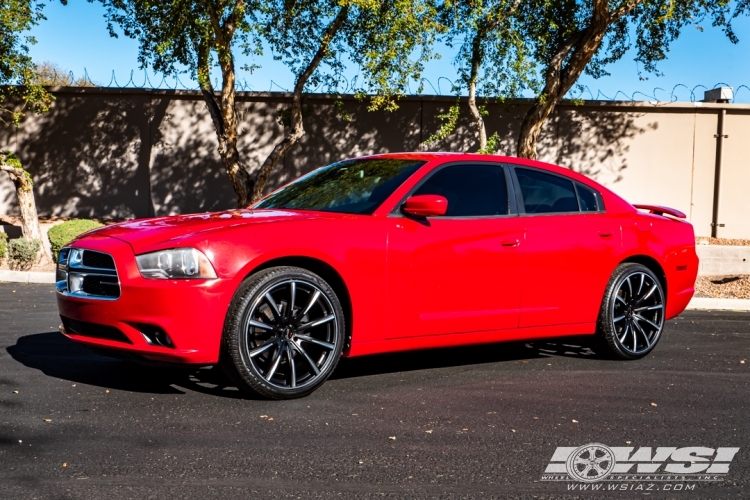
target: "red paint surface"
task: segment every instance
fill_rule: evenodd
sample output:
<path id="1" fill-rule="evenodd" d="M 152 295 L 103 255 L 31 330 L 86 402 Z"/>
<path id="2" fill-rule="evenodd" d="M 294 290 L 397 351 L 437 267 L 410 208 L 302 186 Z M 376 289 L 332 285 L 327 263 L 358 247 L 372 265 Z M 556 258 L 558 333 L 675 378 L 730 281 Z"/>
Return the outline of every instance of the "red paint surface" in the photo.
<path id="1" fill-rule="evenodd" d="M 154 360 L 207 364 L 216 363 L 227 309 L 240 283 L 262 265 L 317 263 L 342 278 L 351 308 L 351 347 L 346 354 L 352 356 L 411 349 L 594 333 L 597 316 L 607 281 L 618 264 L 626 260 L 647 261 L 660 266 L 666 278 L 667 319 L 682 312 L 692 296 L 698 267 L 691 224 L 661 215 L 643 213 L 591 179 L 564 168 L 522 159 L 475 155 L 428 154 L 384 155 L 429 160 L 370 216 L 287 210 L 243 210 L 137 220 L 106 227 L 79 239 L 71 245 L 105 252 L 114 256 L 121 285 L 121 297 L 113 302 L 58 296 L 59 313 L 73 319 L 118 327 L 133 344 L 68 335 L 77 342 L 130 351 Z M 435 167 L 453 162 L 490 162 L 530 166 L 564 175 L 600 191 L 607 213 L 524 215 L 462 219 L 430 217 L 423 222 L 405 217 L 397 209 L 414 186 Z M 219 278 L 215 280 L 150 280 L 142 278 L 134 262 L 137 254 L 174 247 L 194 247 L 206 253 Z M 149 345 L 132 324 L 149 323 L 163 328 L 175 343 L 175 349 Z"/>

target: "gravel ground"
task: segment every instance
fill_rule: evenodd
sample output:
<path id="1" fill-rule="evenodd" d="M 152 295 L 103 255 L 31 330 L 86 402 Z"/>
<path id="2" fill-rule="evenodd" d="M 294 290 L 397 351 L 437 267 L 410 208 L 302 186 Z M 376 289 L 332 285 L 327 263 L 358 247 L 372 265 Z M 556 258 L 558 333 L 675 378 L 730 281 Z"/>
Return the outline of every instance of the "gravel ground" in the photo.
<path id="1" fill-rule="evenodd" d="M 723 238 L 701 237 L 696 237 L 696 244 L 701 245 L 716 245 L 739 246 L 750 246 L 750 240 L 744 239 L 731 239 Z"/>
<path id="2" fill-rule="evenodd" d="M 750 276 L 745 275 L 743 276 L 720 276 L 698 277 L 695 288 L 697 297 L 722 298 L 727 298 L 750 299 Z"/>

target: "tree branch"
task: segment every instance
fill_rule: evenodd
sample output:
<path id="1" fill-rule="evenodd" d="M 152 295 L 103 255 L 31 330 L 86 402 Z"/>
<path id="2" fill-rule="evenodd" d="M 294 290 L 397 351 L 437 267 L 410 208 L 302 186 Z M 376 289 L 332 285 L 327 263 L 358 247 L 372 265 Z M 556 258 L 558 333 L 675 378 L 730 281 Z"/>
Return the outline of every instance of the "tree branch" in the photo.
<path id="1" fill-rule="evenodd" d="M 262 165 L 255 180 L 252 200 L 256 201 L 262 197 L 263 190 L 272 169 L 290 147 L 296 143 L 304 134 L 301 100 L 303 91 L 307 82 L 316 70 L 328 51 L 330 44 L 348 16 L 349 4 L 345 4 L 339 11 L 337 15 L 325 31 L 321 39 L 318 49 L 303 72 L 298 75 L 293 94 L 291 114 L 291 132 L 281 141 L 277 144 Z"/>

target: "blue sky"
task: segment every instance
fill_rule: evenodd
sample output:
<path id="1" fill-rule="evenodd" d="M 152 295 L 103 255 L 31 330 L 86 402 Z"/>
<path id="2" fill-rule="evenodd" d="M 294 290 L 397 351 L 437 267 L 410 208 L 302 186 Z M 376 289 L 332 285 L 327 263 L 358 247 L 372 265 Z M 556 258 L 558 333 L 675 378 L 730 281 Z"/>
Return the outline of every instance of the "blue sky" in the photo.
<path id="1" fill-rule="evenodd" d="M 668 59 L 658 66 L 663 76 L 651 76 L 645 81 L 640 80 L 637 66 L 631 53 L 609 67 L 611 76 L 596 80 L 585 76 L 579 81 L 589 89 L 582 97 L 648 100 L 670 100 L 691 101 L 691 90 L 695 89 L 696 99 L 702 99 L 704 87 L 712 88 L 718 84 L 726 84 L 735 88 L 736 102 L 750 103 L 750 33 L 750 16 L 737 20 L 735 28 L 740 40 L 737 45 L 730 43 L 722 32 L 705 24 L 703 33 L 694 27 L 688 27 L 672 46 Z M 83 76 L 84 70 L 95 83 L 102 85 L 115 85 L 112 74 L 120 87 L 129 83 L 132 71 L 135 86 L 144 85 L 144 71 L 139 69 L 136 42 L 122 36 L 116 39 L 109 36 L 103 16 L 103 10 L 99 3 L 90 3 L 84 0 L 69 0 L 67 7 L 55 2 L 47 4 L 44 11 L 47 19 L 31 31 L 39 43 L 31 47 L 31 55 L 37 62 L 46 61 L 53 62 L 70 71 L 77 77 Z M 238 70 L 238 80 L 246 82 L 249 89 L 260 91 L 291 89 L 293 78 L 288 69 L 281 63 L 267 57 L 255 62 L 263 67 L 252 74 Z M 424 93 L 449 93 L 450 84 L 445 78 L 452 80 L 455 74 L 450 54 L 446 52 L 442 60 L 430 62 L 424 75 L 431 84 L 426 84 Z M 149 80 L 154 87 L 162 84 L 162 77 L 149 72 Z M 189 87 L 193 86 L 188 75 L 180 78 Z M 174 80 L 168 79 L 165 85 L 174 86 Z"/>

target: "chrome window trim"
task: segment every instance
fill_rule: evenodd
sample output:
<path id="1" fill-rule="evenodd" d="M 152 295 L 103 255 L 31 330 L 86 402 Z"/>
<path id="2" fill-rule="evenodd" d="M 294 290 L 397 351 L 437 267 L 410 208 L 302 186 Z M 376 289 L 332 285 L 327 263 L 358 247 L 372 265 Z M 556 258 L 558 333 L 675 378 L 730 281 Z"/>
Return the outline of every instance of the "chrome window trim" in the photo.
<path id="1" fill-rule="evenodd" d="M 569 215 L 587 215 L 602 214 L 606 213 L 606 207 L 604 207 L 603 197 L 598 190 L 579 181 L 558 173 L 535 167 L 525 165 L 507 164 L 513 168 L 513 178 L 515 190 L 517 194 L 518 211 L 520 216 L 546 216 Z M 573 183 L 574 192 L 579 206 L 579 211 L 554 212 L 534 213 L 526 213 L 522 191 L 515 172 L 518 169 L 524 169 L 560 178 Z M 598 211 L 582 211 L 576 185 L 580 185 L 590 190 L 594 193 L 598 207 Z"/>
<path id="2" fill-rule="evenodd" d="M 515 195 L 514 188 L 511 183 L 511 178 L 506 164 L 500 162 L 481 160 L 472 161 L 468 160 L 461 160 L 440 164 L 433 168 L 408 191 L 387 215 L 388 218 L 413 218 L 403 213 L 401 209 L 406 200 L 433 176 L 437 174 L 438 172 L 447 168 L 465 166 L 488 166 L 501 169 L 504 173 L 506 185 L 506 191 L 508 199 L 508 214 L 465 216 L 431 216 L 423 218 L 430 221 L 443 220 L 458 220 L 465 221 L 470 220 L 499 219 L 510 218 L 519 216 L 514 200 Z"/>

